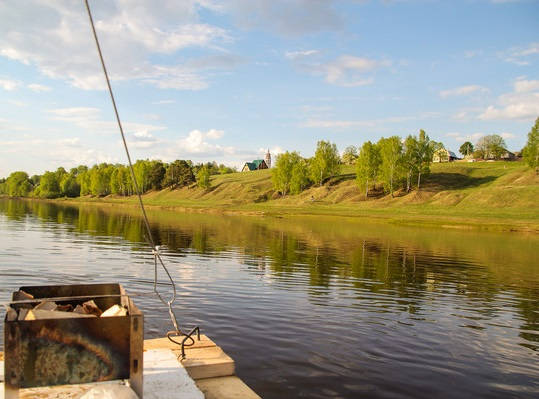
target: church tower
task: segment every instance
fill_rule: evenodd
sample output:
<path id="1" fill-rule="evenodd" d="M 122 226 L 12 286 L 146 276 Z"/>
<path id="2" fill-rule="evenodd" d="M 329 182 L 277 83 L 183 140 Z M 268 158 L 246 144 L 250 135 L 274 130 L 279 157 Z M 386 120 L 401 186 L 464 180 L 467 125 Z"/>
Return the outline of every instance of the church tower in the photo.
<path id="1" fill-rule="evenodd" d="M 268 168 L 271 168 L 271 153 L 270 155 L 269 148 L 265 156 L 265 162 Z"/>

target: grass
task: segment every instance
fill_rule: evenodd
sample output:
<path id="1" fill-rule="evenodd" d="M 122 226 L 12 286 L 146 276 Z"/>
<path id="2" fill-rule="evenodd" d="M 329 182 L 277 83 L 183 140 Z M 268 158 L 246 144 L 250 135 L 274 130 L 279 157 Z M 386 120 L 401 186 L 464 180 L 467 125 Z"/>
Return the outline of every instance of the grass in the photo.
<path id="1" fill-rule="evenodd" d="M 421 190 L 414 190 L 410 193 L 397 192 L 394 198 L 384 194 L 380 187 L 366 199 L 364 193 L 359 190 L 355 182 L 354 167 L 344 166 L 341 174 L 320 187 L 312 187 L 300 194 L 281 197 L 273 190 L 270 170 L 212 176 L 210 190 L 203 190 L 193 186 L 175 190 L 165 190 L 144 194 L 144 201 L 146 205 L 188 211 L 269 215 L 283 216 L 290 215 L 327 215 L 360 217 L 400 224 L 432 225 L 457 228 L 475 228 L 491 230 L 539 232 L 539 177 L 521 162 L 498 162 L 473 163 L 459 162 L 432 165 L 431 174 L 423 179 Z M 81 198 L 74 201 L 108 203 L 136 204 L 136 198 L 110 197 L 102 198 Z"/>

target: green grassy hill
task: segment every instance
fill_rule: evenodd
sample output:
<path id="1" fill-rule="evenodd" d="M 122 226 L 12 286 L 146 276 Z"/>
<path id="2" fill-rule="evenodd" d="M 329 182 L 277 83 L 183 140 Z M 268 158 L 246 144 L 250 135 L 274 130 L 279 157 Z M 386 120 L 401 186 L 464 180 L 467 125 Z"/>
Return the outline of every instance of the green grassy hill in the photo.
<path id="1" fill-rule="evenodd" d="M 367 217 L 371 219 L 389 219 L 395 223 L 418 224 L 436 224 L 448 227 L 482 227 L 490 229 L 539 231 L 539 177 L 521 162 L 457 162 L 432 165 L 430 175 L 425 177 L 420 191 L 414 190 L 410 193 L 397 192 L 395 198 L 384 194 L 381 189 L 375 190 L 367 200 L 357 187 L 353 167 L 343 167 L 342 174 L 332 179 L 321 187 L 312 187 L 298 195 L 279 196 L 273 189 L 271 181 L 271 171 L 267 170 L 211 176 L 212 189 L 204 190 L 191 186 L 176 190 L 164 190 L 146 194 L 143 199 L 147 205 L 212 212 L 250 213 L 276 215 L 305 214 L 319 214 Z M 112 202 L 132 202 L 134 198 L 120 198 L 108 197 L 97 201 Z"/>

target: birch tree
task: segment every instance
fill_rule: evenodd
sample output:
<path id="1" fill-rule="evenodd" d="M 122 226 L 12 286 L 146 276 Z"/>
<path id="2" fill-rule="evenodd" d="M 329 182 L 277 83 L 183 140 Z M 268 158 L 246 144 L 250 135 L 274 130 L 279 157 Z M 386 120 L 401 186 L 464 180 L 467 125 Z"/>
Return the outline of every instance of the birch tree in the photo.
<path id="1" fill-rule="evenodd" d="M 311 161 L 311 179 L 317 184 L 321 186 L 326 179 L 337 175 L 340 171 L 340 157 L 336 145 L 326 141 L 319 141 L 317 144 L 317 149 L 313 158 Z"/>
<path id="2" fill-rule="evenodd" d="M 383 178 L 385 187 L 390 193 L 393 198 L 394 194 L 394 184 L 398 178 L 398 171 L 402 158 L 402 151 L 403 147 L 399 136 L 393 136 L 388 138 L 381 138 L 377 144 L 379 145 L 382 163 L 381 164 L 381 174 Z"/>
<path id="3" fill-rule="evenodd" d="M 368 198 L 369 186 L 370 181 L 375 185 L 377 176 L 378 176 L 381 162 L 380 153 L 378 146 L 368 141 L 362 145 L 356 164 L 356 180 L 360 189 L 365 187 L 365 197 Z"/>
<path id="4" fill-rule="evenodd" d="M 421 175 L 430 173 L 430 164 L 432 163 L 435 147 L 434 149 L 434 144 L 429 138 L 429 137 L 422 128 L 419 133 L 419 136 L 417 144 L 417 150 L 416 154 L 418 166 L 418 171 L 417 188 L 419 192 L 421 181 Z"/>
<path id="5" fill-rule="evenodd" d="M 534 125 L 531 130 L 528 134 L 528 139 L 523 151 L 524 158 L 529 166 L 534 169 L 539 173 L 539 118 L 537 118 Z"/>

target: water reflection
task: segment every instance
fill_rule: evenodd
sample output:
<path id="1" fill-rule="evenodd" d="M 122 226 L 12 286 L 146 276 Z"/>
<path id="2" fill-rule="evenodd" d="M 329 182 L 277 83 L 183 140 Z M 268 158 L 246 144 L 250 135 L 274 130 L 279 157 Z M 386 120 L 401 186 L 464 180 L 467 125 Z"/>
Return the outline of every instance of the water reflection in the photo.
<path id="1" fill-rule="evenodd" d="M 359 393 L 372 397 L 404 397 L 523 396 L 538 392 L 539 296 L 538 238 L 534 236 L 492 234 L 365 224 L 361 220 L 305 217 L 299 219 L 235 217 L 150 211 L 151 229 L 156 243 L 165 246 L 172 262 L 189 261 L 191 267 L 177 270 L 186 295 L 196 300 L 191 316 L 213 328 L 211 334 L 227 343 L 237 357 L 239 372 L 267 398 L 287 395 L 351 397 Z M 42 223 L 48 232 L 78 236 L 85 243 L 88 236 L 114 250 L 119 243 L 106 237 L 121 237 L 133 253 L 146 251 L 143 223 L 136 208 L 119 209 L 105 206 L 64 206 L 36 201 L 0 200 L 0 213 L 12 222 L 7 230 L 21 228 L 26 223 Z M 149 284 L 152 276 L 140 271 L 137 282 Z M 271 361 L 266 357 L 271 347 Z"/>

